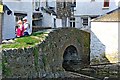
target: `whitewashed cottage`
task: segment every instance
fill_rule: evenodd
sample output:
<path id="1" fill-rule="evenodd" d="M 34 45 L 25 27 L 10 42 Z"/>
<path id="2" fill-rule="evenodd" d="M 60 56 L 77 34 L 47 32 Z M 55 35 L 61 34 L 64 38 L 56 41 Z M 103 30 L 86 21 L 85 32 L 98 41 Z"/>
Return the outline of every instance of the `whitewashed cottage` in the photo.
<path id="1" fill-rule="evenodd" d="M 2 0 L 4 7 L 3 19 L 2 28 L 2 36 L 3 40 L 6 39 L 10 39 L 15 38 L 15 30 L 16 22 L 20 19 L 21 19 L 26 16 L 27 16 L 28 20 L 29 24 L 30 22 L 31 27 L 30 34 L 32 31 L 32 0 Z"/>
<path id="2" fill-rule="evenodd" d="M 61 20 L 60 19 L 56 19 L 56 0 L 34 0 L 34 4 L 36 5 L 33 11 L 33 26 L 38 27 L 47 27 L 56 28 L 56 26 L 61 26 Z"/>
<path id="3" fill-rule="evenodd" d="M 28 20 L 28 21 L 30 24 L 31 28 L 30 33 L 32 33 L 32 26 L 45 27 L 52 27 L 50 28 L 62 27 L 62 20 L 60 18 L 56 18 L 57 5 L 57 1 L 55 0 L 4 0 L 2 1 L 3 3 L 10 11 L 6 10 L 4 10 L 3 17 L 2 32 L 2 36 L 3 40 L 7 39 L 11 39 L 15 38 L 16 34 L 15 36 L 15 30 L 16 22 L 20 19 L 21 19 L 26 16 L 27 16 Z M 10 12 L 11 12 L 11 14 L 7 14 Z"/>
<path id="4" fill-rule="evenodd" d="M 79 28 L 83 30 L 90 30 L 90 24 L 91 26 L 90 21 L 90 20 L 95 18 L 101 16 L 106 13 L 117 8 L 118 6 L 118 4 L 119 0 L 76 0 L 76 7 L 74 9 L 74 16 L 75 18 L 73 22 L 76 24 L 72 27 L 74 27 Z"/>
<path id="5" fill-rule="evenodd" d="M 95 60 L 94 59 L 98 60 L 98 62 L 102 63 L 102 62 L 104 59 L 106 57 L 110 63 L 115 63 L 119 62 L 120 58 L 118 50 L 118 29 L 120 22 L 119 16 L 120 14 L 120 8 L 119 8 L 117 9 L 116 9 L 110 12 L 105 15 L 95 19 L 91 21 L 91 61 Z"/>
<path id="6" fill-rule="evenodd" d="M 69 23 L 71 18 L 69 18 L 73 15 L 71 10 L 72 8 L 71 6 L 73 5 L 71 4 L 75 2 L 72 0 L 36 0 L 40 2 L 38 8 L 40 9 L 37 11 L 35 11 L 41 13 L 42 15 L 42 16 L 39 20 L 35 20 L 33 19 L 34 26 L 43 27 L 49 27 L 53 28 L 64 27 L 70 27 L 70 23 Z"/>

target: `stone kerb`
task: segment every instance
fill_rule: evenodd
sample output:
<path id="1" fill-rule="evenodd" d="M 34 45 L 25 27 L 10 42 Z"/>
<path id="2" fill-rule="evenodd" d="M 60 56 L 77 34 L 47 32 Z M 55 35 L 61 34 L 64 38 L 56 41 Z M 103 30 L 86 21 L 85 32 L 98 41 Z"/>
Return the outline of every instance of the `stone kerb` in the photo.
<path id="1" fill-rule="evenodd" d="M 89 45 L 90 34 L 88 33 L 75 28 L 60 28 L 62 29 L 57 29 L 52 31 L 49 33 L 47 38 L 40 44 L 36 45 L 36 46 L 31 48 L 17 49 L 4 50 L 2 51 L 3 63 L 3 78 L 20 78 L 18 77 L 25 78 L 34 78 L 38 77 L 42 78 L 43 77 L 54 78 L 61 77 L 65 77 L 64 75 L 65 70 L 62 65 L 63 61 L 63 57 L 65 50 L 67 47 L 72 45 L 73 46 L 77 49 L 79 58 L 81 59 L 81 63 L 79 66 L 79 68 L 81 68 L 87 65 L 89 65 L 90 61 L 89 62 L 90 57 L 90 53 L 89 55 L 90 49 L 90 43 Z M 74 67 L 73 69 L 75 69 Z"/>

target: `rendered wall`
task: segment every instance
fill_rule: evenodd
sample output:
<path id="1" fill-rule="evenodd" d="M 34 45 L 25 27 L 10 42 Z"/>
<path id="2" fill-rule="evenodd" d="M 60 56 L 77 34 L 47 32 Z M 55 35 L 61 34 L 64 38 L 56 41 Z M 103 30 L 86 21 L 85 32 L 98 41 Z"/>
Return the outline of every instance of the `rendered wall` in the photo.
<path id="1" fill-rule="evenodd" d="M 102 59 L 103 60 L 104 60 L 103 56 L 107 58 L 110 63 L 114 63 L 118 62 L 118 22 L 91 22 L 91 32 L 92 30 L 91 35 L 91 60 L 96 58 L 100 63 L 103 63 Z"/>

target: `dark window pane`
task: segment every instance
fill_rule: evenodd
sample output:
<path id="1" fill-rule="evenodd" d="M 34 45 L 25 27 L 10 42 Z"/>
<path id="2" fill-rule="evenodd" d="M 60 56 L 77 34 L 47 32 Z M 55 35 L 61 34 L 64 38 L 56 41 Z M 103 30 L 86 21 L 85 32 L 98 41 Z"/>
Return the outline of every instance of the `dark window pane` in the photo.
<path id="1" fill-rule="evenodd" d="M 104 7 L 109 7 L 109 0 L 104 0 Z"/>
<path id="2" fill-rule="evenodd" d="M 82 21 L 83 26 L 88 26 L 88 18 L 83 18 L 83 23 Z"/>
<path id="3" fill-rule="evenodd" d="M 73 27 L 75 27 L 75 22 L 73 22 Z"/>
<path id="4" fill-rule="evenodd" d="M 70 22 L 70 27 L 72 27 L 72 22 Z"/>

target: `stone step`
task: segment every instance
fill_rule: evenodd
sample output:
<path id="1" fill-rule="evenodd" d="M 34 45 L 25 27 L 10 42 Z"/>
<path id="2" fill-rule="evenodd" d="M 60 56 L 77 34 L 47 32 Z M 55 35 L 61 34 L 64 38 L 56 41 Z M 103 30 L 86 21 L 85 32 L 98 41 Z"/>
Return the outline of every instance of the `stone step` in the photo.
<path id="1" fill-rule="evenodd" d="M 88 76 L 86 75 L 73 72 L 67 72 L 70 74 L 74 76 L 80 77 L 86 80 L 101 80 L 90 76 Z"/>

